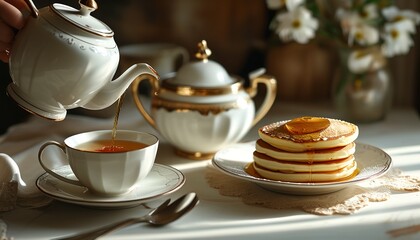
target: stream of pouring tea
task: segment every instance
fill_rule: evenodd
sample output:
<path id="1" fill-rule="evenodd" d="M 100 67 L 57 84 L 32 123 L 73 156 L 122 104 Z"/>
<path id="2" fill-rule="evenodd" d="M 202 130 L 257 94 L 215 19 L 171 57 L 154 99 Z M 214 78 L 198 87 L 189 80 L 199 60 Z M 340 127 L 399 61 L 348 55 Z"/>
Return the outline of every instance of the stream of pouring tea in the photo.
<path id="1" fill-rule="evenodd" d="M 115 141 L 117 130 L 118 121 L 122 105 L 125 94 L 124 92 L 123 96 L 122 94 L 118 100 L 117 105 L 117 107 L 116 114 L 115 114 L 113 126 L 112 133 L 112 144 L 115 145 L 114 143 Z"/>

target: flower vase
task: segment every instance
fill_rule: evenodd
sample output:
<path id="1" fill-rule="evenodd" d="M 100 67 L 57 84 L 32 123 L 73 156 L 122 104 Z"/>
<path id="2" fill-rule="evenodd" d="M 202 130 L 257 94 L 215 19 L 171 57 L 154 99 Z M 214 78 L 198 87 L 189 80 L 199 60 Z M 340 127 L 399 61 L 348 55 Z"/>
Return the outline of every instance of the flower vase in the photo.
<path id="1" fill-rule="evenodd" d="M 360 123 L 373 122 L 383 120 L 386 116 L 392 104 L 392 81 L 386 59 L 382 54 L 379 48 L 355 52 L 349 51 L 342 51 L 340 55 L 342 63 L 335 81 L 333 95 L 334 104 L 341 118 L 350 121 Z M 358 58 L 368 57 L 370 61 L 366 60 L 359 66 L 352 66 L 350 62 L 355 53 Z"/>

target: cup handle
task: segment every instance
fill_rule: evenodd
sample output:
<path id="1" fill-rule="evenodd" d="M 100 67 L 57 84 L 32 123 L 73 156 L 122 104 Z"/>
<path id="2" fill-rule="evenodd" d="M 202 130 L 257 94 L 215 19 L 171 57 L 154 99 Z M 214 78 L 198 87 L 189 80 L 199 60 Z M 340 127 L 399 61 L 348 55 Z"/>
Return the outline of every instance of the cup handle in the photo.
<path id="1" fill-rule="evenodd" d="M 152 86 L 152 97 L 158 94 L 159 88 L 159 82 L 157 78 L 151 75 L 139 75 L 133 82 L 131 86 L 131 90 L 134 101 L 137 108 L 141 114 L 150 125 L 157 130 L 157 126 L 155 121 L 151 115 L 146 111 L 144 106 L 141 100 L 140 99 L 139 92 L 138 94 L 139 84 L 144 80 L 148 80 Z"/>
<path id="2" fill-rule="evenodd" d="M 45 171 L 56 178 L 60 180 L 74 185 L 83 186 L 78 180 L 74 180 L 66 177 L 55 172 L 51 169 L 46 166 L 43 161 L 43 151 L 49 146 L 56 146 L 61 149 L 64 153 L 66 153 L 66 149 L 64 145 L 58 142 L 54 141 L 48 141 L 41 146 L 38 153 L 38 159 L 41 166 Z"/>
<path id="3" fill-rule="evenodd" d="M 258 84 L 262 83 L 266 86 L 267 92 L 264 99 L 255 116 L 253 120 L 252 125 L 253 126 L 261 120 L 268 112 L 273 104 L 276 97 L 277 87 L 277 83 L 275 77 L 268 75 L 264 75 L 266 69 L 262 68 L 250 73 L 250 86 L 246 90 L 249 95 L 252 98 L 256 96 L 258 89 L 257 91 Z"/>

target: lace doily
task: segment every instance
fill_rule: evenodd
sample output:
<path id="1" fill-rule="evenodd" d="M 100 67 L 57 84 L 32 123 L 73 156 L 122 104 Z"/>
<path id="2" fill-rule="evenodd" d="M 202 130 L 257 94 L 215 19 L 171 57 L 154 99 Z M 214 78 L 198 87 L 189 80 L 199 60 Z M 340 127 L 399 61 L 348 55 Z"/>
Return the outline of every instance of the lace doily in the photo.
<path id="1" fill-rule="evenodd" d="M 279 209 L 300 209 L 306 212 L 319 215 L 333 215 L 337 214 L 346 215 L 354 213 L 360 209 L 366 207 L 372 202 L 379 202 L 388 200 L 392 191 L 420 191 L 420 177 L 416 177 L 403 175 L 401 171 L 397 169 L 392 169 L 383 177 L 365 182 L 362 184 L 353 185 L 334 193 L 311 196 L 305 196 L 289 195 L 271 192 L 260 187 L 254 183 L 235 178 L 227 175 L 209 166 L 206 170 L 206 178 L 209 185 L 213 188 L 218 189 L 220 194 L 227 196 L 240 197 L 244 203 L 251 205 L 256 205 L 268 208 Z"/>

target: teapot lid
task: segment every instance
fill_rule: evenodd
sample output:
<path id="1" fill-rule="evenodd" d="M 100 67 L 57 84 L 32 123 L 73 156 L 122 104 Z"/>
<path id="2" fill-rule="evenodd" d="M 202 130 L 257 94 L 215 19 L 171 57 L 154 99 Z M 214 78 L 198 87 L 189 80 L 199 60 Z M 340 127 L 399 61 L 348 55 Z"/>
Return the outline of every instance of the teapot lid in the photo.
<path id="1" fill-rule="evenodd" d="M 90 15 L 91 12 L 95 11 L 98 7 L 97 3 L 93 0 L 78 0 L 81 8 L 78 10 L 72 7 L 57 3 L 52 4 L 50 7 L 54 13 L 55 13 L 68 22 L 84 30 L 97 35 L 107 37 L 112 37 L 114 33 L 106 24 L 95 18 Z"/>
<path id="2" fill-rule="evenodd" d="M 230 76 L 224 68 L 218 63 L 207 58 L 211 55 L 211 50 L 207 46 L 207 42 L 203 39 L 198 45 L 198 51 L 195 55 L 198 61 L 191 62 L 183 65 L 174 78 L 166 80 L 171 84 L 187 86 L 200 87 L 216 87 L 225 86 L 231 84 L 235 82 Z"/>

